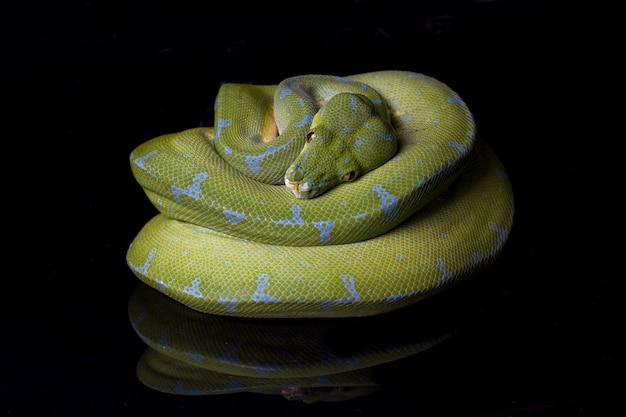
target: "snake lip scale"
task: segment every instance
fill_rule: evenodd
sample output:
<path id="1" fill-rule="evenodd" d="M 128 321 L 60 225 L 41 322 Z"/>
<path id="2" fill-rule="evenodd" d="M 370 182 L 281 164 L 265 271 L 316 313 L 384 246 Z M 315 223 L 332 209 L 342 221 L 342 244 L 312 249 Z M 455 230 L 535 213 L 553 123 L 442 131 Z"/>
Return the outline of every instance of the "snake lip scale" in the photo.
<path id="1" fill-rule="evenodd" d="M 285 176 L 284 182 L 286 187 L 290 189 L 294 194 L 294 196 L 298 199 L 304 199 L 303 194 L 303 193 L 307 193 L 310 189 L 308 183 L 303 183 L 294 181 L 294 182 L 291 181 Z"/>
<path id="2" fill-rule="evenodd" d="M 421 73 L 393 70 L 342 76 L 313 74 L 290 77 L 275 85 L 223 84 L 215 100 L 215 126 L 193 128 L 152 138 L 133 149 L 129 161 L 134 176 L 159 213 L 146 223 L 128 248 L 127 264 L 141 281 L 193 309 L 212 314 L 262 318 L 347 317 L 381 314 L 412 304 L 477 275 L 497 259 L 508 239 L 514 218 L 514 199 L 510 182 L 500 159 L 477 134 L 472 112 L 458 94 L 444 83 Z"/>

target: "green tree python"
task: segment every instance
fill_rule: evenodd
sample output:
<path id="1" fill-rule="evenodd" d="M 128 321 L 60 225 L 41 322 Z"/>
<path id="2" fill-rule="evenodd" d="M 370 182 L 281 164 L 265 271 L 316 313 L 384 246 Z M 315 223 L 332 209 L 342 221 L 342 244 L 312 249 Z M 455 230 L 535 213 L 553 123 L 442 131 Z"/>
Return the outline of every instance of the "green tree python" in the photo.
<path id="1" fill-rule="evenodd" d="M 223 84 L 215 101 L 215 126 L 194 128 L 157 137 L 137 146 L 130 155 L 132 173 L 159 212 L 142 228 L 126 253 L 128 265 L 139 279 L 185 305 L 202 312 L 245 317 L 339 317 L 376 315 L 406 306 L 467 279 L 492 264 L 504 247 L 512 227 L 514 207 L 511 183 L 498 157 L 477 135 L 473 115 L 459 95 L 442 82 L 423 74 L 406 71 L 379 71 L 348 76 L 306 75 L 287 78 L 276 85 Z"/>

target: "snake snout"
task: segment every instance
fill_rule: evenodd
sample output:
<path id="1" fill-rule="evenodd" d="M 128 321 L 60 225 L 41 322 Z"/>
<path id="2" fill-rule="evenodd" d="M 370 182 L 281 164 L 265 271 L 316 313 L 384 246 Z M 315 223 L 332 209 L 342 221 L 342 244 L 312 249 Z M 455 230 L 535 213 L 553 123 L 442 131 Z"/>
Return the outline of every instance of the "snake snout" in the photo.
<path id="1" fill-rule="evenodd" d="M 285 186 L 291 190 L 294 194 L 297 199 L 306 199 L 310 198 L 310 191 L 308 183 L 304 183 L 296 181 L 290 181 L 286 175 L 284 179 Z"/>
<path id="2" fill-rule="evenodd" d="M 300 167 L 296 166 L 291 166 L 287 171 L 284 178 L 284 182 L 287 188 L 289 188 L 294 194 L 296 198 L 301 199 L 305 199 L 310 198 L 310 188 L 308 182 L 303 182 L 305 178 L 305 172 Z"/>

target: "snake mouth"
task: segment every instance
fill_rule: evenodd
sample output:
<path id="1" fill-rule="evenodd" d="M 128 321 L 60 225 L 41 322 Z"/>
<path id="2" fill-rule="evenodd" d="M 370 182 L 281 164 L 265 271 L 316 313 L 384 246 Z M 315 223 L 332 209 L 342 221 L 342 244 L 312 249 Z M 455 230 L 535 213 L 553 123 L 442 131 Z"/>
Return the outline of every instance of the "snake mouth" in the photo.
<path id="1" fill-rule="evenodd" d="M 308 195 L 311 190 L 307 182 L 302 183 L 301 181 L 291 181 L 285 176 L 284 180 L 285 186 L 291 190 L 294 194 L 297 199 L 309 199 Z"/>

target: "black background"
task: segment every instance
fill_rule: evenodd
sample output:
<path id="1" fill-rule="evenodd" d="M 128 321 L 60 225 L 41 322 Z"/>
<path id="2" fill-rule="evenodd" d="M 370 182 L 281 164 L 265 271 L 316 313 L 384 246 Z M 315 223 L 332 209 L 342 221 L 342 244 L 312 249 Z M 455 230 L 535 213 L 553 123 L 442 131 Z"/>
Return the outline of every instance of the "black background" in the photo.
<path id="1" fill-rule="evenodd" d="M 4 415 L 74 415 L 185 416 L 252 413 L 279 416 L 339 415 L 346 416 L 498 416 L 615 415 L 625 411 L 623 316 L 618 254 L 611 255 L 606 244 L 619 248 L 618 220 L 612 214 L 617 187 L 604 188 L 619 137 L 613 130 L 619 119 L 609 119 L 609 98 L 622 102 L 610 72 L 622 51 L 615 45 L 614 11 L 591 1 L 321 1 L 278 6 L 267 2 L 238 2 L 93 1 L 3 2 L 0 8 L 0 52 L 2 59 L 2 167 L 3 251 L 0 412 Z M 156 213 L 131 174 L 128 156 L 133 148 L 152 137 L 201 125 L 213 126 L 213 101 L 221 82 L 273 84 L 288 76 L 309 73 L 347 75 L 383 69 L 400 69 L 426 73 L 446 83 L 462 96 L 475 115 L 479 133 L 501 158 L 513 183 L 517 213 L 508 245 L 491 271 L 461 290 L 485 300 L 478 317 L 461 334 L 423 354 L 388 368 L 381 389 L 368 396 L 339 403 L 304 404 L 269 395 L 251 393 L 193 397 L 162 394 L 143 385 L 135 376 L 136 361 L 145 347 L 128 323 L 127 302 L 138 281 L 125 264 L 125 250 L 140 228 Z"/>

